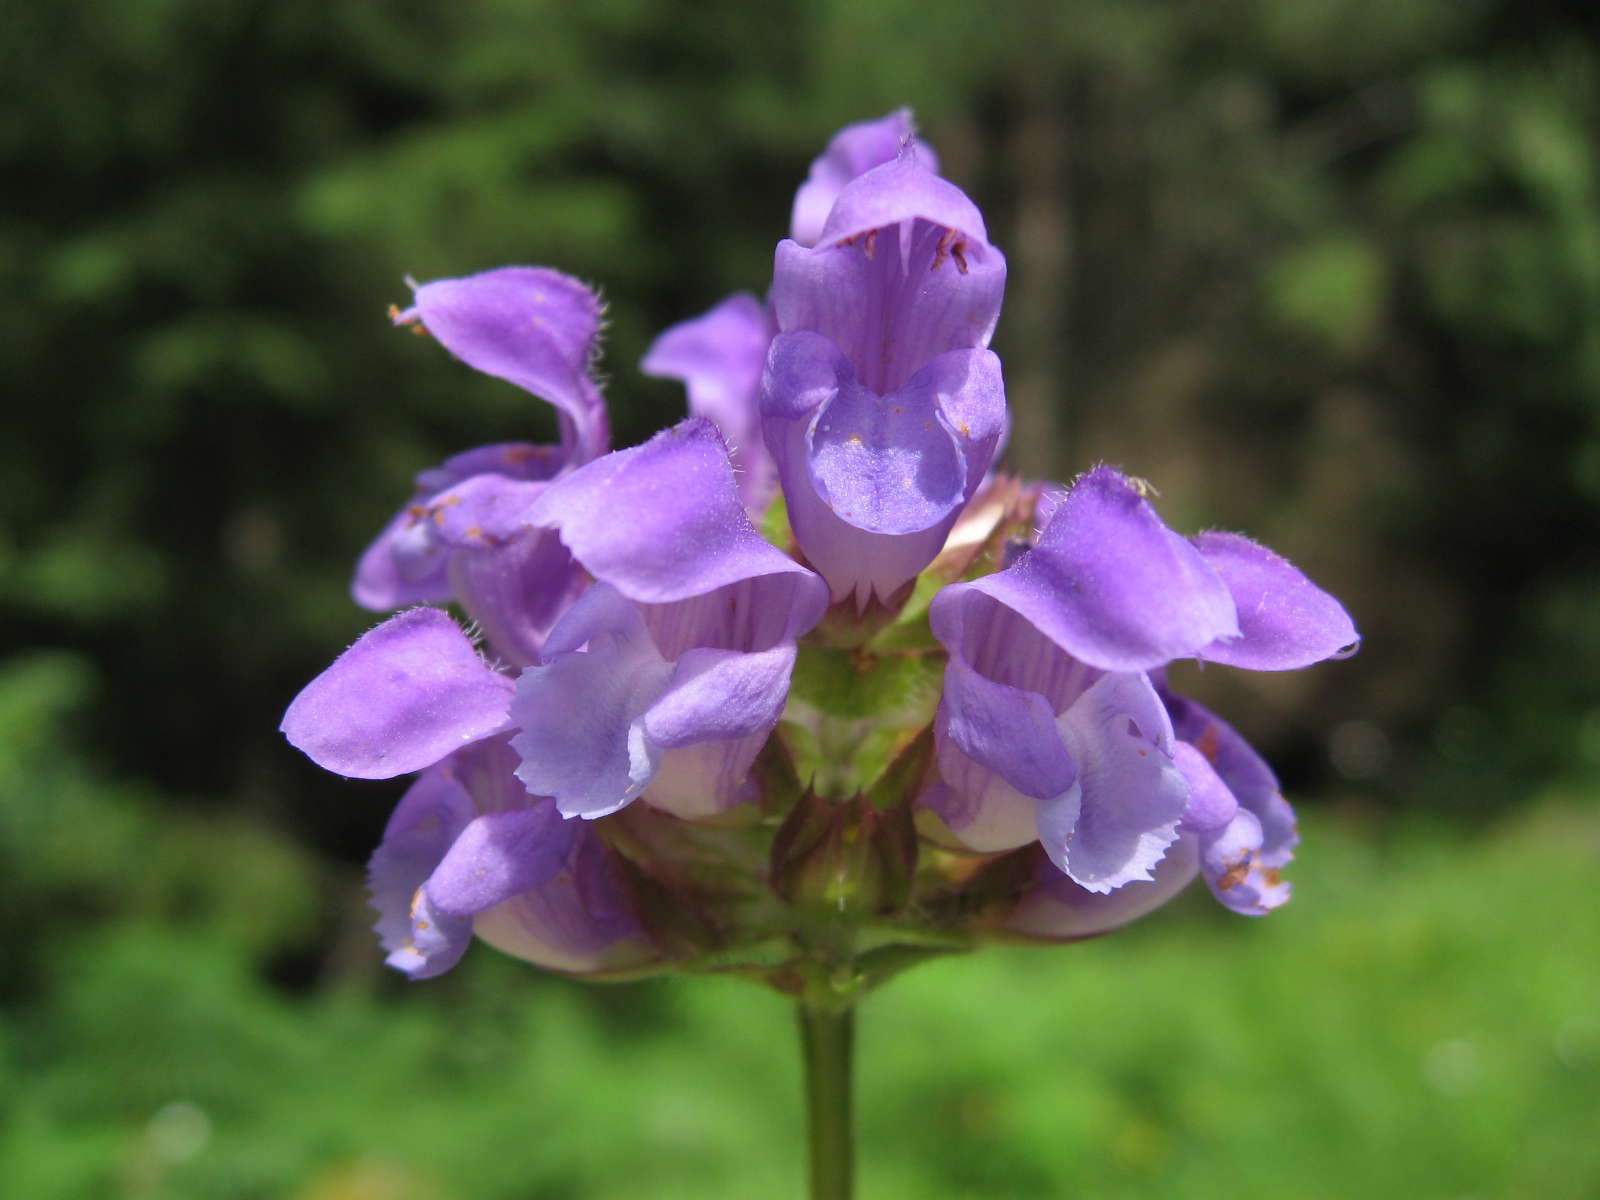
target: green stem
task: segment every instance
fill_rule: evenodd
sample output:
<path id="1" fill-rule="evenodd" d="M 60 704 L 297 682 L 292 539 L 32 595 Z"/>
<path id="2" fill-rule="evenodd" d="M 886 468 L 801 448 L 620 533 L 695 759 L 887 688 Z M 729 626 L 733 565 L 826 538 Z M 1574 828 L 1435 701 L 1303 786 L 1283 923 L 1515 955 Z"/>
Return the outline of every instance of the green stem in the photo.
<path id="1" fill-rule="evenodd" d="M 811 1200 L 849 1200 L 853 1194 L 853 1070 L 854 1006 L 840 1008 L 812 1006 L 802 1000 L 797 1009 L 801 1038 L 807 1102 L 810 1190 Z"/>

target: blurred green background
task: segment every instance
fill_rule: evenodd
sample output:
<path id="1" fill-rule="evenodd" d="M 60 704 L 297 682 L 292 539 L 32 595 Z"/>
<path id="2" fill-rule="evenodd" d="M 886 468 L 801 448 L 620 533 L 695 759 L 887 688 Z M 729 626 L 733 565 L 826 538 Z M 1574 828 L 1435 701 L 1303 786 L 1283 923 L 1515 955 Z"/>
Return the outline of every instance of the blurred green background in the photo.
<path id="1" fill-rule="evenodd" d="M 1102 458 L 1154 481 L 1172 524 L 1248 529 L 1345 599 L 1367 639 L 1359 658 L 1284 677 L 1212 671 L 1185 679 L 1269 753 L 1306 820 L 1294 904 L 1264 922 L 1241 921 L 1197 894 L 1111 940 L 1051 951 L 995 951 L 919 969 L 867 1003 L 862 1028 L 863 1194 L 870 1197 L 1575 1197 L 1600 1194 L 1600 317 L 1600 42 L 1592 4 L 1490 0 L 1342 0 L 955 4 L 489 0 L 430 5 L 359 0 L 20 0 L 0 27 L 0 376 L 4 396 L 0 699 L 0 1178 L 15 1197 L 480 1198 L 800 1195 L 798 1071 L 784 1002 L 726 980 L 586 986 L 542 975 L 480 946 L 454 974 L 418 987 L 384 972 L 368 929 L 360 870 L 402 785 L 344 783 L 314 769 L 275 735 L 284 704 L 371 620 L 345 598 L 350 563 L 427 464 L 476 443 L 549 435 L 541 407 L 385 324 L 403 282 L 521 262 L 553 265 L 601 285 L 610 302 L 609 393 L 620 446 L 680 416 L 682 391 L 633 369 L 653 334 L 739 288 L 761 291 L 805 165 L 838 126 L 908 104 L 1009 255 L 1012 281 L 998 339 L 1016 417 L 1013 466 L 1061 479 Z"/>

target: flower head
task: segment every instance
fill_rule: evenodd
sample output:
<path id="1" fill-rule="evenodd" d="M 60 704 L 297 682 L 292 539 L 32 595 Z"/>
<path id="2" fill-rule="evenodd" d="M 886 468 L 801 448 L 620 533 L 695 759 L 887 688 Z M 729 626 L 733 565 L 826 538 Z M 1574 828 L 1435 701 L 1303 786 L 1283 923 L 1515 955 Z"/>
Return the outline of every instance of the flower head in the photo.
<path id="1" fill-rule="evenodd" d="M 898 112 L 839 132 L 799 190 L 766 303 L 743 293 L 660 335 L 642 368 L 687 382 L 692 416 L 640 445 L 610 452 L 606 416 L 590 372 L 601 311 L 591 290 L 552 270 L 516 267 L 422 285 L 398 322 L 420 324 L 467 365 L 514 383 L 557 408 L 559 444 L 508 443 L 469 450 L 418 476 L 418 494 L 361 558 L 354 590 L 366 606 L 400 611 L 359 639 L 292 701 L 281 728 L 291 742 L 329 771 L 370 780 L 420 773 L 391 818 L 369 872 L 389 962 L 417 979 L 449 969 L 474 935 L 551 969 L 588 973 L 677 966 L 751 973 L 787 990 L 871 985 L 877 966 L 988 936 L 1067 941 L 1106 933 L 1159 907 L 1199 875 L 1228 909 L 1259 916 L 1286 901 L 1295 818 L 1268 766 L 1230 725 L 1170 688 L 1165 667 L 1182 658 L 1259 670 L 1291 670 L 1350 652 L 1357 636 L 1345 609 L 1283 558 L 1236 533 L 1181 537 L 1159 519 L 1141 482 L 1100 466 L 1062 492 L 995 473 L 1008 425 L 1001 363 L 990 350 L 1007 270 L 980 214 Z M 756 525 L 779 490 L 793 542 L 769 544 Z M 437 605 L 454 601 L 474 620 L 472 636 Z"/>

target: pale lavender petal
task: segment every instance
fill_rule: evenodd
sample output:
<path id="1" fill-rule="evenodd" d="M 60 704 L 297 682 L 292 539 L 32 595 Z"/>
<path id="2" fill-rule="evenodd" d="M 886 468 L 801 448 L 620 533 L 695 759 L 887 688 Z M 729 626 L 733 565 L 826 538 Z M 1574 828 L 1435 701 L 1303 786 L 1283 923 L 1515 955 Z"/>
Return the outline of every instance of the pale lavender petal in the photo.
<path id="1" fill-rule="evenodd" d="M 574 825 L 563 820 L 552 803 L 542 799 L 530 806 L 478 815 L 462 830 L 424 886 L 434 911 L 450 916 L 465 917 L 481 912 L 511 897 L 543 886 L 561 869 L 573 844 Z"/>
<path id="2" fill-rule="evenodd" d="M 387 778 L 426 768 L 457 748 L 505 729 L 514 682 L 486 666 L 453 619 L 438 609 L 420 608 L 397 615 L 363 636 L 299 694 L 287 710 L 280 728 L 290 742 L 320 765 L 339 774 L 359 778 Z"/>
<path id="3" fill-rule="evenodd" d="M 697 742 L 662 751 L 658 768 L 642 798 L 647 804 L 685 820 L 703 820 L 756 797 L 751 771 L 755 759 L 768 737 L 768 731 L 762 730 L 749 735 L 732 739 Z"/>
<path id="4" fill-rule="evenodd" d="M 954 835 L 967 847 L 984 853 L 1013 849 L 1037 840 L 1037 799 L 1023 794 L 998 773 L 969 756 L 948 733 L 948 709 L 942 705 L 936 723 L 936 751 L 940 778 L 919 796 L 919 803 L 938 812 Z M 1052 725 L 1048 733 L 1070 773 L 1073 768 Z"/>
<path id="5" fill-rule="evenodd" d="M 1294 670 L 1322 660 L 1354 654 L 1360 641 L 1350 617 L 1336 599 L 1318 587 L 1290 563 L 1266 547 L 1237 534 L 1210 531 L 1194 538 L 1196 546 L 1225 582 L 1236 606 L 1241 637 L 1207 645 L 1200 656 L 1212 661 L 1255 670 Z"/>
<path id="6" fill-rule="evenodd" d="M 563 440 L 579 463 L 604 453 L 610 436 L 603 401 L 588 371 L 600 325 L 601 305 L 591 290 L 576 280 L 545 268 L 507 267 L 461 278 L 432 281 L 415 288 L 414 307 L 396 316 L 397 322 L 419 321 L 451 353 L 475 369 L 513 383 L 556 406 L 562 418 Z"/>
<path id="7" fill-rule="evenodd" d="M 405 973 L 414 981 L 432 978 L 452 968 L 460 960 L 473 936 L 472 919 L 441 914 L 434 907 L 424 887 L 414 894 L 410 910 L 412 933 L 405 943 L 386 957 L 386 964 Z"/>
<path id="8" fill-rule="evenodd" d="M 1218 833 L 1202 840 L 1202 871 L 1216 898 L 1228 908 L 1243 915 L 1261 916 L 1280 906 L 1290 898 L 1291 887 L 1280 875 L 1277 868 L 1267 866 L 1261 859 L 1262 831 L 1260 823 L 1253 813 L 1241 808 L 1232 821 Z"/>
<path id="9" fill-rule="evenodd" d="M 703 419 L 691 419 L 660 433 L 643 445 L 609 455 L 550 485 L 529 516 L 532 523 L 557 529 L 574 556 L 597 579 L 608 582 L 632 600 L 661 604 L 701 595 L 758 576 L 792 573 L 809 581 L 799 586 L 810 596 L 804 611 L 819 621 L 827 601 L 824 583 L 763 539 L 750 523 L 738 496 L 724 444 L 714 425 Z"/>
<path id="10" fill-rule="evenodd" d="M 734 739 L 769 730 L 777 723 L 786 701 L 797 650 L 791 642 L 753 654 L 710 648 L 691 649 L 678 658 L 666 686 L 642 717 L 649 741 L 667 750 L 705 741 Z"/>
<path id="11" fill-rule="evenodd" d="M 472 799 L 445 763 L 424 773 L 408 790 L 388 822 L 382 840 L 369 863 L 368 878 L 371 903 L 380 915 L 375 927 L 390 964 L 417 978 L 428 978 L 448 970 L 459 959 L 472 937 L 470 921 L 449 918 L 431 923 L 419 910 L 419 891 L 475 813 Z M 425 927 L 415 928 L 417 916 Z"/>
<path id="12" fill-rule="evenodd" d="M 1078 782 L 1064 795 L 1039 804 L 1040 840 L 1053 861 L 1077 883 L 1092 892 L 1105 893 L 1137 880 L 1145 880 L 1175 839 L 1188 796 L 1188 784 L 1172 760 L 1173 739 L 1170 721 L 1153 686 L 1143 674 L 1107 674 L 1085 692 L 1056 723 L 1078 770 Z"/>
<path id="13" fill-rule="evenodd" d="M 1152 870 L 1151 880 L 1131 882 L 1108 893 L 1092 892 L 1080 886 L 1046 862 L 1036 883 L 1006 922 L 1006 928 L 1022 935 L 1057 940 L 1076 940 L 1100 935 L 1116 930 L 1166 904 L 1192 882 L 1199 872 L 1198 838 L 1192 834 L 1181 835 Z"/>
<path id="14" fill-rule="evenodd" d="M 519 730 L 511 743 L 523 760 L 516 773 L 532 794 L 554 797 L 562 814 L 592 819 L 617 811 L 644 791 L 659 764 L 660 750 L 650 745 L 641 718 L 671 678 L 673 667 L 658 654 L 641 619 L 631 605 L 619 609 L 609 584 L 592 587 L 550 635 L 546 663 L 523 671 L 511 711 Z M 559 650 L 581 635 L 586 650 Z M 595 620 L 600 612 L 614 618 L 604 625 Z M 565 628 L 570 621 L 581 633 Z"/>
<path id="15" fill-rule="evenodd" d="M 910 110 L 902 108 L 878 120 L 859 122 L 846 126 L 833 137 L 822 155 L 812 162 L 807 181 L 798 190 L 794 201 L 791 223 L 791 237 L 801 245 L 809 246 L 815 244 L 840 193 L 848 183 L 868 170 L 896 158 L 904 148 L 910 147 L 919 165 L 932 172 L 938 172 L 938 158 L 926 143 L 914 137 L 915 125 Z"/>
<path id="16" fill-rule="evenodd" d="M 682 380 L 687 385 L 689 414 L 711 419 L 725 437 L 737 476 L 741 499 L 748 511 L 762 513 L 776 490 L 776 470 L 763 442 L 759 409 L 761 376 L 774 327 L 764 304 L 745 292 L 727 298 L 702 316 L 670 327 L 655 340 L 639 367 L 645 374 Z"/>
<path id="17" fill-rule="evenodd" d="M 1110 671 L 1143 671 L 1194 654 L 1221 638 L 1238 635 L 1233 603 L 1220 577 L 1192 545 L 1165 527 L 1134 484 L 1110 468 L 1100 467 L 1081 479 L 1057 508 L 1034 549 L 1004 571 L 966 585 L 1015 610 L 1069 654 L 1093 666 Z"/>

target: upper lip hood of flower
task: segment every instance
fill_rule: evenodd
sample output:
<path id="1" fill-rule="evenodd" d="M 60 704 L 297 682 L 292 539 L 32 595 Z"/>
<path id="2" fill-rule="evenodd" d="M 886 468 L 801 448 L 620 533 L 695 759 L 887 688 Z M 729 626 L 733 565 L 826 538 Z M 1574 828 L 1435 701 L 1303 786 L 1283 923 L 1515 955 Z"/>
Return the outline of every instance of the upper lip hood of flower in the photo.
<path id="1" fill-rule="evenodd" d="M 562 441 L 572 461 L 585 462 L 607 451 L 610 432 L 600 391 L 589 374 L 604 311 L 594 292 L 575 278 L 543 267 L 504 267 L 465 277 L 435 280 L 415 287 L 413 306 L 393 316 L 397 324 L 419 323 L 453 355 L 478 371 L 504 379 L 553 404 L 561 415 Z"/>
<path id="2" fill-rule="evenodd" d="M 979 209 L 961 189 L 939 175 L 909 146 L 899 156 L 860 175 L 840 192 L 816 242 L 819 248 L 832 247 L 882 228 L 921 219 L 957 235 L 945 249 L 948 256 L 957 239 L 969 243 L 974 253 L 982 254 L 988 246 L 986 225 Z M 957 268 L 964 273 L 965 265 L 957 260 Z"/>
<path id="3" fill-rule="evenodd" d="M 839 194 L 849 182 L 877 165 L 890 161 L 910 149 L 928 170 L 938 172 L 938 159 L 931 147 L 915 137 L 915 122 L 909 109 L 901 108 L 880 119 L 855 123 L 840 130 L 830 141 L 823 154 L 812 162 L 806 182 L 797 190 L 792 210 L 791 238 L 802 246 L 813 246 L 820 240 L 823 228 Z"/>

